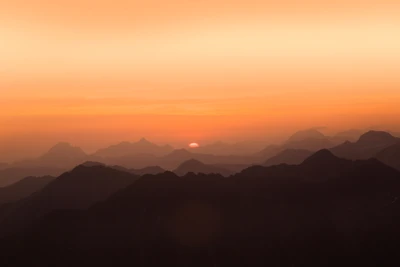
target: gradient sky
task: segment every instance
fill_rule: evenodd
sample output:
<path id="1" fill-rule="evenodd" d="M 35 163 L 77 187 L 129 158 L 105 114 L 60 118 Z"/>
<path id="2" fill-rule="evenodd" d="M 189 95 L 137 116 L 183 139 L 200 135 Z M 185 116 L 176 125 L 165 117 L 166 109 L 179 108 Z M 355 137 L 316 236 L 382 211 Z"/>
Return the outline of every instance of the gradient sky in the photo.
<path id="1" fill-rule="evenodd" d="M 136 140 L 143 136 L 160 143 L 184 144 L 197 141 L 203 143 L 215 140 L 236 141 L 250 139 L 278 141 L 293 131 L 314 126 L 327 126 L 331 131 L 375 125 L 398 129 L 400 110 L 400 1 L 342 0 L 331 2 L 312 0 L 299 1 L 209 0 L 196 1 L 124 0 L 103 1 L 99 0 L 22 0 L 0 1 L 0 160 L 12 160 L 42 152 L 57 141 L 68 141 L 91 151 L 101 146 L 124 140 Z"/>

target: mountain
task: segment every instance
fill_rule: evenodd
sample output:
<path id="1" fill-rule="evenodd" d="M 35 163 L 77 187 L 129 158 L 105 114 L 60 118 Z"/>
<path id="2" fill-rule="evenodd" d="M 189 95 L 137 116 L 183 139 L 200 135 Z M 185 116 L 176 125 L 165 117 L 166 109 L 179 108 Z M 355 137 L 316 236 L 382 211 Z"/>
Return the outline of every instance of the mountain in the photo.
<path id="1" fill-rule="evenodd" d="M 400 171 L 400 142 L 399 142 L 384 149 L 376 154 L 375 158 L 376 158 L 387 165 L 392 167 Z"/>
<path id="2" fill-rule="evenodd" d="M 301 163 L 307 158 L 314 153 L 310 151 L 302 149 L 287 149 L 268 159 L 264 165 L 266 166 L 270 166 L 282 164 L 297 165 Z"/>
<path id="3" fill-rule="evenodd" d="M 171 152 L 173 149 L 170 145 L 160 146 L 150 142 L 144 138 L 143 138 L 138 141 L 134 143 L 128 142 L 124 142 L 105 148 L 98 150 L 94 155 L 99 157 L 106 158 L 110 157 L 114 158 L 117 157 L 121 157 L 139 154 L 148 154 L 156 156 L 163 156 Z"/>
<path id="4" fill-rule="evenodd" d="M 129 172 L 140 176 L 148 174 L 156 175 L 157 174 L 164 173 L 165 171 L 164 169 L 158 166 L 150 166 L 148 167 L 147 167 L 139 169 L 130 169 Z"/>
<path id="5" fill-rule="evenodd" d="M 260 161 L 264 161 L 276 155 L 285 149 L 281 146 L 277 145 L 270 145 L 268 146 L 257 153 L 254 156 L 260 160 Z"/>
<path id="6" fill-rule="evenodd" d="M 333 147 L 338 144 L 338 143 L 334 141 L 330 138 L 329 137 L 326 137 L 322 138 L 308 138 L 296 141 L 289 141 L 285 143 L 282 147 L 284 149 L 300 149 L 304 150 L 317 151 L 321 149 L 324 149 Z"/>
<path id="7" fill-rule="evenodd" d="M 344 263 L 354 266 L 397 266 L 400 262 L 398 255 L 398 241 L 400 237 L 400 173 L 375 159 L 353 161 L 338 158 L 326 149 L 315 153 L 299 165 L 253 166 L 227 179 L 219 175 L 187 175 L 180 177 L 170 172 L 154 175 L 146 175 L 85 211 L 60 211 L 49 214 L 31 228 L 21 234 L 8 237 L 1 246 L 3 263 L 28 263 L 34 260 L 46 264 L 58 261 L 68 267 L 73 263 L 83 266 L 98 264 L 109 265 L 118 262 L 122 265 L 151 266 L 167 265 L 180 266 L 224 266 L 247 265 L 274 266 L 338 266 Z M 11 257 L 11 255 L 24 255 L 24 257 Z"/>
<path id="8" fill-rule="evenodd" d="M 103 201 L 115 192 L 134 182 L 137 176 L 111 168 L 103 166 L 86 167 L 82 165 L 75 167 L 72 171 L 63 174 L 47 185 L 41 190 L 35 194 L 18 202 L 14 205 L 5 219 L 0 222 L 0 233 L 5 233 L 19 229 L 34 222 L 42 216 L 54 210 L 65 209 L 86 209 L 98 201 Z"/>
<path id="9" fill-rule="evenodd" d="M 339 141 L 343 142 L 347 141 L 354 142 L 358 140 L 363 133 L 363 131 L 361 130 L 355 129 L 351 129 L 349 130 L 337 133 L 333 138 L 338 140 Z"/>
<path id="10" fill-rule="evenodd" d="M 46 167 L 59 168 L 65 171 L 78 165 L 90 159 L 88 156 L 81 148 L 72 146 L 71 144 L 64 142 L 60 142 L 51 148 L 44 154 L 36 159 L 32 159 L 20 161 L 15 163 L 10 166 L 14 167 L 23 168 L 42 167 Z"/>
<path id="11" fill-rule="evenodd" d="M 187 161 L 193 159 L 200 161 L 205 164 L 212 165 L 226 164 L 235 165 L 248 165 L 254 162 L 254 157 L 250 156 L 230 155 L 215 155 L 207 154 L 193 153 L 185 149 L 178 149 L 165 156 L 161 157 L 157 160 L 155 165 L 157 165 L 165 169 L 169 170 L 173 170 L 177 168 L 182 162 Z"/>
<path id="12" fill-rule="evenodd" d="M 390 146 L 400 142 L 400 138 L 397 138 L 386 132 L 378 131 L 370 131 L 362 135 L 361 135 L 357 142 L 346 142 L 338 146 L 334 147 L 330 149 L 334 154 L 340 157 L 350 159 L 366 159 L 374 157 L 377 153 Z"/>
<path id="13" fill-rule="evenodd" d="M 232 172 L 226 169 L 217 166 L 205 164 L 199 161 L 194 159 L 190 159 L 190 160 L 184 162 L 176 169 L 173 172 L 180 176 L 184 176 L 188 173 L 192 173 L 199 174 L 197 173 L 210 174 L 220 174 L 224 176 L 228 176 L 232 174 Z"/>
<path id="14" fill-rule="evenodd" d="M 0 170 L 1 170 L 5 169 L 9 167 L 9 164 L 7 163 L 1 163 L 0 161 Z"/>
<path id="15" fill-rule="evenodd" d="M 43 177 L 28 177 L 21 180 L 9 186 L 0 188 L 0 204 L 8 203 L 17 201 L 23 198 L 27 197 L 43 188 L 48 184 L 56 178 L 49 176 L 45 176 Z"/>
<path id="16" fill-rule="evenodd" d="M 26 177 L 33 176 L 38 176 L 36 177 L 45 176 L 58 176 L 62 174 L 65 170 L 60 168 L 54 167 L 11 167 L 13 168 L 9 168 L 2 170 L 0 170 L 0 187 L 3 187 L 8 186 L 21 180 Z"/>
<path id="17" fill-rule="evenodd" d="M 195 153 L 207 154 L 218 155 L 248 155 L 256 153 L 264 144 L 263 142 L 248 142 L 228 143 L 220 141 L 191 149 L 188 151 Z"/>
<path id="18" fill-rule="evenodd" d="M 305 130 L 299 131 L 290 136 L 286 142 L 287 143 L 297 142 L 308 139 L 324 139 L 326 138 L 324 134 L 315 129 L 307 129 L 309 130 Z"/>

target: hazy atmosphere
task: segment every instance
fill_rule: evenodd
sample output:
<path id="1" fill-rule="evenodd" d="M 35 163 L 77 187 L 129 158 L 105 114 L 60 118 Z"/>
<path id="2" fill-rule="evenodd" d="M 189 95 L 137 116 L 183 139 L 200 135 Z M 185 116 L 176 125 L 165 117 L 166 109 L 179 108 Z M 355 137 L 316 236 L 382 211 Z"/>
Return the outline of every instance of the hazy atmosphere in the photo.
<path id="1" fill-rule="evenodd" d="M 90 152 L 120 141 L 134 141 L 144 137 L 157 143 L 185 147 L 189 142 L 210 143 L 216 141 L 235 142 L 253 139 L 267 143 L 282 142 L 296 130 L 322 126 L 330 134 L 352 128 L 362 129 L 373 128 L 398 131 L 400 112 L 400 79 L 400 34 L 399 1 L 336 1 L 332 3 L 317 1 L 237 1 L 154 1 L 94 1 L 84 0 L 78 1 L 16 0 L 0 2 L 0 129 L 0 161 L 10 161 L 41 154 L 59 141 L 67 141 Z"/>

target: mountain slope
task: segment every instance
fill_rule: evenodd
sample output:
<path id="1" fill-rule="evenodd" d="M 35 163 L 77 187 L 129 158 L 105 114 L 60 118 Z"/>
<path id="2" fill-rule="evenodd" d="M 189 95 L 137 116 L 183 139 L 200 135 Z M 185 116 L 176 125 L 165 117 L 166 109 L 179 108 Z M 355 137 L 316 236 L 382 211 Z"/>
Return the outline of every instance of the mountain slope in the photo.
<path id="1" fill-rule="evenodd" d="M 301 163 L 307 158 L 314 153 L 308 150 L 298 149 L 287 149 L 277 154 L 276 156 L 272 157 L 266 161 L 265 166 L 269 166 L 283 164 L 296 165 Z"/>
<path id="2" fill-rule="evenodd" d="M 218 174 L 220 174 L 224 176 L 229 176 L 231 173 L 232 175 L 231 171 L 225 169 L 217 166 L 205 164 L 197 160 L 192 159 L 182 163 L 178 168 L 173 171 L 175 173 L 180 176 L 184 176 L 188 173 L 192 173 L 199 174 L 197 173 L 209 174 L 213 173 Z"/>
<path id="3" fill-rule="evenodd" d="M 374 157 L 377 153 L 390 146 L 400 142 L 400 139 L 395 137 L 390 134 L 386 132 L 378 131 L 370 131 L 362 135 L 361 135 L 357 142 L 346 142 L 338 146 L 334 147 L 330 149 L 334 154 L 340 157 L 350 159 L 366 159 Z"/>
<path id="4" fill-rule="evenodd" d="M 388 147 L 377 153 L 375 157 L 382 162 L 400 171 L 400 142 L 398 143 Z"/>
<path id="5" fill-rule="evenodd" d="M 170 153 L 173 149 L 170 145 L 163 146 L 159 146 L 143 138 L 138 141 L 134 143 L 127 142 L 123 142 L 109 147 L 98 150 L 94 155 L 105 158 L 110 157 L 114 158 L 117 157 L 122 157 L 131 155 L 142 154 L 150 154 L 156 156 L 162 156 Z"/>
<path id="6" fill-rule="evenodd" d="M 338 266 L 344 262 L 353 266 L 395 266 L 399 264 L 398 249 L 400 214 L 400 173 L 376 160 L 351 161 L 338 158 L 326 149 L 315 153 L 299 165 L 282 165 L 269 167 L 253 166 L 230 178 L 225 178 L 218 175 L 187 175 L 181 178 L 170 172 L 154 175 L 147 175 L 83 212 L 59 212 L 51 214 L 19 237 L 15 236 L 6 240 L 2 249 L 2 255 L 25 255 L 30 257 L 2 257 L 7 260 L 39 260 L 50 263 L 62 259 L 69 265 L 74 262 L 82 265 L 121 262 L 125 265 L 152 266 L 171 264 L 175 266 L 227 266 L 256 264 L 264 266 Z M 40 251 L 47 251 L 45 257 Z"/>
<path id="7" fill-rule="evenodd" d="M 105 199 L 118 190 L 134 182 L 137 177 L 129 173 L 116 170 L 108 167 L 102 166 L 86 167 L 81 165 L 75 168 L 71 171 L 63 174 L 47 185 L 40 191 L 33 195 L 16 203 L 10 211 L 6 218 L 0 222 L 0 233 L 4 234 L 25 227 L 44 215 L 54 210 L 65 209 L 85 209 L 97 202 Z"/>
<path id="8" fill-rule="evenodd" d="M 35 192 L 39 191 L 56 178 L 49 176 L 45 176 L 43 177 L 28 177 L 21 180 L 11 185 L 6 187 L 0 188 L 0 204 L 14 202 L 29 196 Z"/>

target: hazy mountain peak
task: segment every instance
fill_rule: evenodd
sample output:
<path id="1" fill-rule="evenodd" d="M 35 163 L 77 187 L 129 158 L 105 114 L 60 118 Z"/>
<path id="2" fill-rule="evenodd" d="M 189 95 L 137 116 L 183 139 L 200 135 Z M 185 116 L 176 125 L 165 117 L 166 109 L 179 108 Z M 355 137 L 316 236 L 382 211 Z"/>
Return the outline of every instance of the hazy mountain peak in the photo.
<path id="1" fill-rule="evenodd" d="M 91 161 L 87 161 L 82 164 L 80 165 L 87 167 L 102 166 L 106 166 L 104 163 Z"/>
<path id="2" fill-rule="evenodd" d="M 299 131 L 295 133 L 291 136 L 289 138 L 287 141 L 288 142 L 295 142 L 303 140 L 312 138 L 319 139 L 325 138 L 325 135 L 315 129 L 307 129 L 309 130 L 305 130 Z"/>
<path id="3" fill-rule="evenodd" d="M 318 151 L 309 157 L 305 160 L 304 160 L 303 164 L 324 164 L 332 162 L 336 162 L 336 161 L 341 159 L 337 157 L 332 153 L 332 152 L 327 149 L 323 149 Z"/>
<path id="4" fill-rule="evenodd" d="M 397 139 L 389 133 L 384 131 L 377 131 L 371 130 L 360 136 L 358 142 L 389 142 L 394 141 Z"/>
<path id="5" fill-rule="evenodd" d="M 146 139 L 147 138 L 142 137 L 138 142 L 138 143 L 147 144 L 153 144 Z"/>
<path id="6" fill-rule="evenodd" d="M 72 146 L 72 145 L 66 142 L 61 142 L 50 148 L 50 150 L 42 157 L 61 157 L 59 156 L 65 157 L 65 156 L 69 157 L 73 157 L 77 158 L 86 156 L 86 154 L 81 148 Z"/>
<path id="7" fill-rule="evenodd" d="M 194 159 L 190 159 L 182 163 L 179 167 L 179 168 L 183 167 L 204 166 L 206 165 L 198 160 Z"/>

